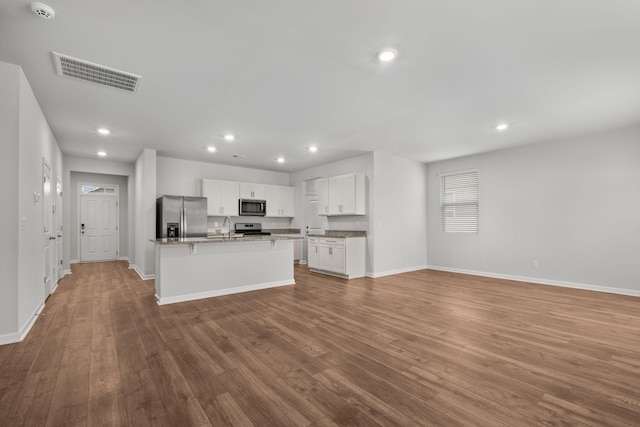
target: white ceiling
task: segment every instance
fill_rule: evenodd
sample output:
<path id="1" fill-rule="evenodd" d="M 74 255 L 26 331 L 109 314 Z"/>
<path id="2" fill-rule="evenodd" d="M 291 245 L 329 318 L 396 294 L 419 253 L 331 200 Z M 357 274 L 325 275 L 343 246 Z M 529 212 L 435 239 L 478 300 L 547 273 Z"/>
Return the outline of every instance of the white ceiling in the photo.
<path id="1" fill-rule="evenodd" d="M 425 162 L 622 127 L 640 122 L 640 2 L 636 0 L 414 0 L 323 0 L 233 0 L 122 0 L 98 1 L 44 0 L 57 13 L 54 20 L 45 20 L 30 12 L 30 1 L 0 1 L 0 60 L 21 65 L 64 154 L 92 158 L 103 148 L 112 160 L 134 162 L 143 147 L 158 149 L 157 155 L 283 171 L 294 171 L 368 151 L 380 151 Z M 137 93 L 131 94 L 58 76 L 53 66 L 52 51 L 143 76 Z M 392 64 L 380 64 L 374 54 L 387 45 L 397 49 L 400 57 Z M 509 131 L 498 133 L 492 128 L 503 120 L 512 124 Z M 238 141 L 226 144 L 220 136 L 227 131 L 237 134 Z M 114 132 L 106 138 L 95 133 L 103 125 Z M 202 149 L 213 143 L 219 151 L 211 155 Z M 312 155 L 305 148 L 314 143 L 320 151 Z M 274 161 L 280 154 L 288 160 L 282 166 Z M 244 159 L 231 159 L 231 153 L 247 155 Z"/>

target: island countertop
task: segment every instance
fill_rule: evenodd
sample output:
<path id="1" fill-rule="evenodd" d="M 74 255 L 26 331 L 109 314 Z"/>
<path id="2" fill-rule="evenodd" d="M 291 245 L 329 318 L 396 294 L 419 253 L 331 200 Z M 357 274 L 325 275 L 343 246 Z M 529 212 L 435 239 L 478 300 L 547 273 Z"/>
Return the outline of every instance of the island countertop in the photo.
<path id="1" fill-rule="evenodd" d="M 180 238 L 173 238 L 151 239 L 149 240 L 152 242 L 159 245 L 182 245 L 205 244 L 237 243 L 248 242 L 270 241 L 289 240 L 300 240 L 304 238 L 298 235 L 284 234 L 273 234 L 269 235 L 256 235 L 224 237 L 202 237 Z"/>

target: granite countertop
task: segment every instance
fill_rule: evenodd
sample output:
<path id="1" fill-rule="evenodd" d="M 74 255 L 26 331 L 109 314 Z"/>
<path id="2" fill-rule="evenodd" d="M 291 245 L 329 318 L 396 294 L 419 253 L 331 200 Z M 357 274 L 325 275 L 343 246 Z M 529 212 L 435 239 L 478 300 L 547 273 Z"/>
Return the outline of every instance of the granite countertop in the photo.
<path id="1" fill-rule="evenodd" d="M 174 245 L 197 244 L 208 244 L 231 243 L 254 242 L 261 241 L 284 240 L 298 240 L 302 239 L 302 236 L 294 235 L 270 235 L 272 236 L 265 235 L 241 236 L 231 237 L 232 238 L 224 237 L 202 237 L 182 238 L 160 239 L 150 239 L 151 242 L 161 245 Z"/>
<path id="2" fill-rule="evenodd" d="M 324 234 L 309 234 L 306 236 L 313 237 L 333 237 L 337 238 L 354 237 L 366 237 L 367 233 L 366 231 L 352 230 L 326 230 Z"/>
<path id="3" fill-rule="evenodd" d="M 301 231 L 300 229 L 286 228 L 288 229 L 262 229 L 264 230 L 262 231 L 269 232 L 273 235 L 283 235 L 296 234 L 300 235 Z"/>

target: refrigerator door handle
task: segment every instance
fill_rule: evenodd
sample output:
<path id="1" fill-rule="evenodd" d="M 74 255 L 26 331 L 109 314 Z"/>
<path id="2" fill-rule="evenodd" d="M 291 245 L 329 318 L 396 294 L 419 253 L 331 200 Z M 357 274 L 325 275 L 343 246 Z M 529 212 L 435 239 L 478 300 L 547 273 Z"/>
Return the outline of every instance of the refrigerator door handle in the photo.
<path id="1" fill-rule="evenodd" d="M 181 210 L 181 218 L 182 224 L 181 237 L 186 237 L 187 235 L 187 226 L 186 213 L 186 209 L 183 207 Z"/>

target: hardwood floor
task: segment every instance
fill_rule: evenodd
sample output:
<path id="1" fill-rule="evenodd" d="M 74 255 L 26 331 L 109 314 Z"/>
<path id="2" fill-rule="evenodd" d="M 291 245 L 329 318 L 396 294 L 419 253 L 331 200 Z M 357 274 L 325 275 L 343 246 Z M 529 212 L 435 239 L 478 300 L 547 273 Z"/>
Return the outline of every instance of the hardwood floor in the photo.
<path id="1" fill-rule="evenodd" d="M 297 285 L 159 307 L 155 302 L 153 281 L 143 281 L 123 262 L 73 265 L 73 274 L 64 278 L 24 342 L 0 347 L 0 425 L 213 426 L 445 425 L 520 426 L 559 425 L 640 426 L 640 298 L 521 283 L 425 270 L 377 279 L 344 280 L 307 272 L 306 266 L 296 266 Z"/>

